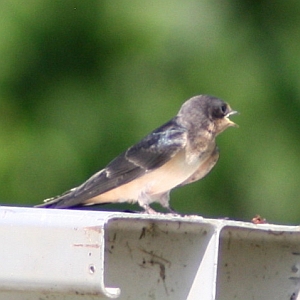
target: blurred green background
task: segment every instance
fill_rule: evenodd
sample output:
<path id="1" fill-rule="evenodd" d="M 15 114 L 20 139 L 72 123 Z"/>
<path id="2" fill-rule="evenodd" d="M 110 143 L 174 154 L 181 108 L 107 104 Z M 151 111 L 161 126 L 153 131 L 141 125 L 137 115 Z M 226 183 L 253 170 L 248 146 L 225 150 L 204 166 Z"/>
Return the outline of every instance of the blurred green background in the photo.
<path id="1" fill-rule="evenodd" d="M 206 217 L 228 217 L 241 220 L 249 220 L 258 213 L 271 222 L 298 224 L 300 220 L 299 114 L 300 110 L 300 1 L 200 1 L 194 0 L 139 1 L 135 0 L 117 1 L 42 0 L 20 1 L 12 0 L 0 2 L 0 202 L 4 205 L 34 205 L 81 183 L 128 147 L 175 115 L 184 101 L 197 94 L 211 94 L 226 100 L 241 115 L 231 118 L 241 127 L 229 129 L 217 138 L 221 153 L 219 162 L 210 174 L 203 180 L 171 192 L 171 205 L 181 213 L 201 214 Z"/>

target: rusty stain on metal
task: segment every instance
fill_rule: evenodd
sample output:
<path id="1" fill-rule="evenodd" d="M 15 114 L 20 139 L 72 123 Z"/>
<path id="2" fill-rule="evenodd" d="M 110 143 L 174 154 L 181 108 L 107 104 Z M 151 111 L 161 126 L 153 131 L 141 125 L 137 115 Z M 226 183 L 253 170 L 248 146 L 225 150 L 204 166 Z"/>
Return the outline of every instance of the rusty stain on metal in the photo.
<path id="1" fill-rule="evenodd" d="M 93 248 L 98 248 L 96 249 L 100 248 L 100 245 L 98 244 L 85 244 L 79 243 L 81 244 L 73 244 L 74 247 L 78 247 Z"/>
<path id="2" fill-rule="evenodd" d="M 89 231 L 94 231 L 101 234 L 103 229 L 101 227 L 97 226 L 91 226 L 89 227 L 85 227 L 84 230 Z"/>

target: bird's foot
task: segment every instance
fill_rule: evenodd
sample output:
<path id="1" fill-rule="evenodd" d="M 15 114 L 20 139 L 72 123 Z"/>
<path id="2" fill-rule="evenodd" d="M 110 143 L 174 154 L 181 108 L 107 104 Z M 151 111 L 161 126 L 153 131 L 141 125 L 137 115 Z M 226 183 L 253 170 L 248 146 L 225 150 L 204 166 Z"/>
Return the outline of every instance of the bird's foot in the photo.
<path id="1" fill-rule="evenodd" d="M 158 212 L 153 209 L 148 205 L 143 205 L 144 211 L 144 213 L 148 214 L 157 215 L 162 214 Z"/>
<path id="2" fill-rule="evenodd" d="M 182 215 L 180 214 L 173 209 L 173 208 L 168 205 L 169 206 L 163 206 L 168 212 L 166 213 L 167 215 L 177 217 Z"/>

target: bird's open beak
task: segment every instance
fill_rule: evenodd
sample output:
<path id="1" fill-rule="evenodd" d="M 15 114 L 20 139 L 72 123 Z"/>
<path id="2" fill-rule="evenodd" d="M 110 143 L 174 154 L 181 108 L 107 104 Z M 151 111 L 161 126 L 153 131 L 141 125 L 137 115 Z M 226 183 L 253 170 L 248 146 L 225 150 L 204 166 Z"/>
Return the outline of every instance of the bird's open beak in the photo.
<path id="1" fill-rule="evenodd" d="M 225 117 L 228 123 L 228 126 L 239 127 L 238 125 L 229 119 L 229 116 L 236 114 L 239 114 L 239 112 L 232 110 L 231 111 L 231 107 L 230 110 Z"/>

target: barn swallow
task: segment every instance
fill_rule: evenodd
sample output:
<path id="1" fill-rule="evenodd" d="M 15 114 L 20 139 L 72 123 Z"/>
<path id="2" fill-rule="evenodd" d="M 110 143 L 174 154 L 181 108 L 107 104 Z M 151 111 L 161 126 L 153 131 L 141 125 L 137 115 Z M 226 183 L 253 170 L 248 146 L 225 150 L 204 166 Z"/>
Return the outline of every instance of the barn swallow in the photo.
<path id="1" fill-rule="evenodd" d="M 175 117 L 149 134 L 136 144 L 132 146 L 113 160 L 103 169 L 95 174 L 82 184 L 56 197 L 44 200 L 43 204 L 36 206 L 48 208 L 62 208 L 103 203 L 137 202 L 148 213 L 156 213 L 149 205 L 154 202 L 158 202 L 172 213 L 169 203 L 169 193 L 173 188 L 185 185 L 201 179 L 209 173 L 216 163 L 219 157 L 219 152 L 215 140 L 216 136 L 229 127 L 237 125 L 228 118 L 236 112 L 226 103 L 218 98 L 206 95 L 199 95 L 191 98 L 184 103 Z"/>

